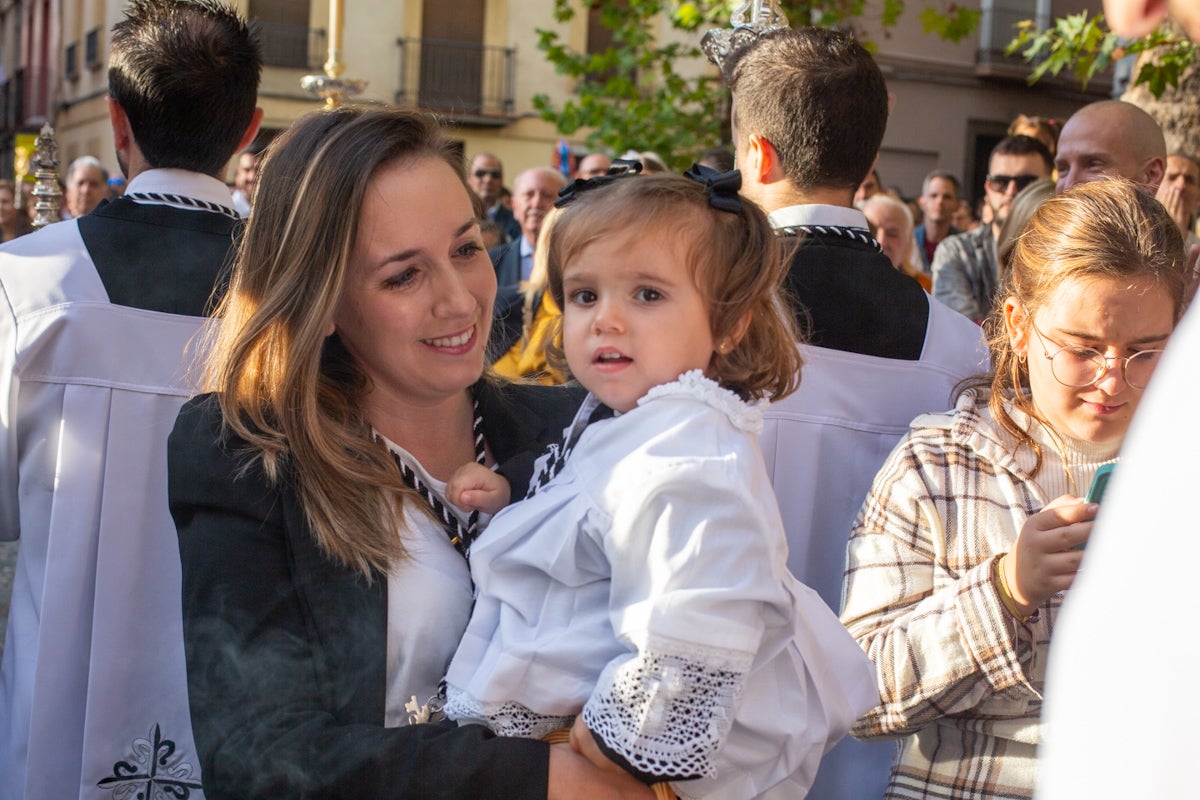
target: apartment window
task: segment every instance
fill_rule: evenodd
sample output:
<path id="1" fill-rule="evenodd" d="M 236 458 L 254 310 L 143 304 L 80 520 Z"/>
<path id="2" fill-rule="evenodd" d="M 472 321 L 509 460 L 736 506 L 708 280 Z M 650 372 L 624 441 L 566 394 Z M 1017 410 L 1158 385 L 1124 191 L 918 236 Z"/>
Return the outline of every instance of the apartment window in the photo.
<path id="1" fill-rule="evenodd" d="M 982 17 L 980 23 L 980 49 L 985 52 L 1001 54 L 1016 35 L 1016 25 L 1023 20 L 1033 20 L 1040 31 L 1049 27 L 1051 14 L 1051 0 L 982 0 L 981 5 Z"/>
<path id="2" fill-rule="evenodd" d="M 79 77 L 78 46 L 78 42 L 73 42 L 66 47 L 64 54 L 64 72 L 66 77 L 71 80 L 75 80 Z"/>
<path id="3" fill-rule="evenodd" d="M 101 66 L 101 60 L 99 50 L 100 28 L 94 28 L 86 34 L 84 46 L 84 61 L 86 66 L 90 69 L 95 70 Z"/>
<path id="4" fill-rule="evenodd" d="M 614 31 L 603 23 L 603 10 L 593 5 L 588 12 L 586 48 L 586 52 L 590 55 L 602 54 L 615 44 Z M 590 80 L 602 83 L 618 73 L 617 67 L 613 66 L 605 70 L 591 73 L 586 77 Z M 627 77 L 636 80 L 636 70 Z M 621 5 L 626 5 L 622 0 Z"/>
<path id="5" fill-rule="evenodd" d="M 314 31 L 309 30 L 310 10 L 308 0 L 249 0 L 248 15 L 257 22 L 262 42 L 264 61 L 266 65 L 293 68 L 309 68 L 320 63 L 319 58 L 314 58 Z"/>

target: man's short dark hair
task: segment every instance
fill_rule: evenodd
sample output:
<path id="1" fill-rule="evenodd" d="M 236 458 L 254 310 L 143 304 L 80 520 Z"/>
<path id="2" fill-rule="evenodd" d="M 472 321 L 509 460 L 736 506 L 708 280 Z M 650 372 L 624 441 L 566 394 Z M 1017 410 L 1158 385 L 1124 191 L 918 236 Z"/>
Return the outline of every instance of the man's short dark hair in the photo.
<path id="1" fill-rule="evenodd" d="M 256 139 L 249 145 L 241 150 L 238 155 L 249 155 L 257 157 L 262 156 L 265 151 L 267 146 L 266 142 L 261 141 Z"/>
<path id="2" fill-rule="evenodd" d="M 735 158 L 733 153 L 727 147 L 719 146 L 709 148 L 703 152 L 698 160 L 699 163 L 703 163 L 711 166 L 719 171 L 724 172 L 735 169 Z"/>
<path id="3" fill-rule="evenodd" d="M 736 99 L 736 123 L 739 137 L 757 134 L 769 141 L 778 154 L 786 177 L 799 190 L 823 187 L 855 190 L 872 168 L 883 137 L 888 115 L 887 88 L 882 74 L 871 55 L 849 35 L 829 29 L 807 27 L 772 30 L 730 56 L 725 65 L 725 79 Z"/>
<path id="4" fill-rule="evenodd" d="M 1035 138 L 1023 135 L 1005 137 L 994 147 L 989 157 L 989 162 L 997 155 L 1024 155 L 1035 154 L 1041 157 L 1046 166 L 1047 174 L 1052 174 L 1054 157 L 1044 143 Z"/>
<path id="5" fill-rule="evenodd" d="M 938 179 L 944 180 L 948 182 L 953 186 L 956 196 L 961 195 L 961 184 L 957 177 L 951 171 L 938 169 L 930 172 L 926 175 L 922 183 L 922 196 L 927 191 L 930 184 L 933 180 Z"/>
<path id="6" fill-rule="evenodd" d="M 127 115 L 136 144 L 150 167 L 183 169 L 217 176 L 227 165 L 253 118 L 263 62 L 258 36 L 234 10 L 214 0 L 131 0 L 124 19 L 114 25 L 109 72 L 109 94 Z"/>

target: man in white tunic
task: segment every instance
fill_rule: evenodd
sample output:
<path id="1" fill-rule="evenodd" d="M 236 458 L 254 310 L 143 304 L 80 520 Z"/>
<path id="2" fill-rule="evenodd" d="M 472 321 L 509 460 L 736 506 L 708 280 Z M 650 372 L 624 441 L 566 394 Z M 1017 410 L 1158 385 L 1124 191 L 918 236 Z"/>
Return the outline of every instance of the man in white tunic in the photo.
<path id="1" fill-rule="evenodd" d="M 986 349 L 978 326 L 929 297 L 917 282 L 895 270 L 869 232 L 864 214 L 852 206 L 855 190 L 872 169 L 886 126 L 889 105 L 883 76 L 869 54 L 849 36 L 828 29 L 784 28 L 764 33 L 723 61 L 722 69 L 733 94 L 733 130 L 743 194 L 762 205 L 777 233 L 796 245 L 786 285 L 801 305 L 798 322 L 808 343 L 800 345 L 805 362 L 799 391 L 767 409 L 760 439 L 787 532 L 789 569 L 804 583 L 816 590 L 835 612 L 839 609 L 847 541 L 856 515 L 879 468 L 917 414 L 951 407 L 952 388 L 961 378 L 986 368 Z M 845 739 L 823 759 L 809 798 L 816 800 L 882 797 L 895 746 Z"/>
<path id="2" fill-rule="evenodd" d="M 117 157 L 129 181 L 125 197 L 107 202 L 85 217 L 49 226 L 0 249 L 0 539 L 20 539 L 6 646 L 0 676 L 0 799 L 201 796 L 199 768 L 191 733 L 183 652 L 178 548 L 166 494 L 166 441 L 179 407 L 191 391 L 187 352 L 232 253 L 236 215 L 221 177 L 231 156 L 254 138 L 262 113 L 255 105 L 261 66 L 260 46 L 242 19 L 213 0 L 134 0 L 113 30 L 108 101 Z"/>

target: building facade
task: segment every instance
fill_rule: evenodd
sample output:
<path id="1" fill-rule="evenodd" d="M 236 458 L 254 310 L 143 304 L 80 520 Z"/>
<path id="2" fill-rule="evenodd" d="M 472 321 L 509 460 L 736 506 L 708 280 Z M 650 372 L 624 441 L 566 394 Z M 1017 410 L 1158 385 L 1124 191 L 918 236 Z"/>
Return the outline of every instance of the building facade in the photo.
<path id="1" fill-rule="evenodd" d="M 542 92 L 559 104 L 571 94 L 571 79 L 557 74 L 538 49 L 536 28 L 559 28 L 565 42 L 582 51 L 607 44 L 596 15 L 583 9 L 567 24 L 554 22 L 554 0 L 344 0 L 343 77 L 367 80 L 362 102 L 422 106 L 440 113 L 449 123 L 466 156 L 487 149 L 503 159 L 509 179 L 524 167 L 553 164 L 559 135 L 536 115 L 530 98 Z M 878 165 L 884 182 L 908 195 L 919 193 L 922 175 L 937 167 L 962 176 L 967 197 L 980 195 L 987 154 L 1018 112 L 1064 119 L 1082 104 L 1107 95 L 1108 80 L 1095 81 L 1086 94 L 1065 78 L 1026 86 L 1027 66 L 1002 54 L 1015 22 L 1029 17 L 1044 21 L 1083 9 L 1084 0 L 982 0 L 983 21 L 978 34 L 954 45 L 923 33 L 912 9 L 887 36 L 866 15 L 861 28 L 873 40 L 893 98 L 893 110 Z M 6 176 L 21 175 L 23 152 L 44 120 L 55 124 L 63 168 L 76 156 L 92 153 L 117 172 L 105 99 L 110 28 L 120 17 L 126 0 L 0 0 L 0 171 Z M 321 103 L 301 88 L 301 77 L 321 72 L 329 47 L 330 0 L 233 0 L 261 28 L 266 60 L 260 96 L 266 139 Z M 663 35 L 672 35 L 664 20 Z"/>

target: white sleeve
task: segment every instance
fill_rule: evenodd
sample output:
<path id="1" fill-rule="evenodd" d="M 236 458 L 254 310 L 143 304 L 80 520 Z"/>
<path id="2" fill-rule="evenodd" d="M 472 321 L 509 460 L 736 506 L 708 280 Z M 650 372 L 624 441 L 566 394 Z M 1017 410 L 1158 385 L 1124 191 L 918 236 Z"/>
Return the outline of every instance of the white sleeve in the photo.
<path id="1" fill-rule="evenodd" d="M 610 619 L 617 637 L 629 651 L 606 665 L 583 711 L 585 722 L 604 744 L 641 773 L 663 779 L 714 775 L 713 757 L 730 730 L 744 681 L 762 641 L 768 606 L 788 602 L 779 572 L 785 559 L 776 511 L 755 502 L 746 478 L 747 468 L 738 461 L 748 454 L 735 452 L 703 459 L 669 459 L 625 465 L 609 530 L 601 534 L 611 569 Z"/>

